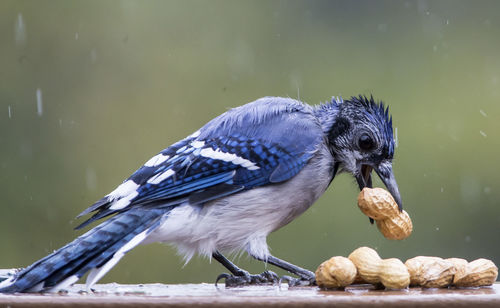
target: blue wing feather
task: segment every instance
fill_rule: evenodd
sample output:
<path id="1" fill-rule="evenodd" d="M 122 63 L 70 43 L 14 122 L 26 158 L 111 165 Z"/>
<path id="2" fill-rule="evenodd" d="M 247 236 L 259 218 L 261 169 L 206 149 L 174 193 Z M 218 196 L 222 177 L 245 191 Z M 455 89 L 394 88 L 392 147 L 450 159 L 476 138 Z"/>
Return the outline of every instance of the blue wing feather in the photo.
<path id="1" fill-rule="evenodd" d="M 223 196 L 259 186 L 286 181 L 298 173 L 312 156 L 323 139 L 322 129 L 310 106 L 301 103 L 292 99 L 274 98 L 263 98 L 252 103 L 230 110 L 206 124 L 199 132 L 188 137 L 163 150 L 159 153 L 169 157 L 157 165 L 140 167 L 129 179 L 138 185 L 127 207 L 116 209 L 110 208 L 116 200 L 111 199 L 106 202 L 106 196 L 81 214 L 86 214 L 92 211 L 98 211 L 91 220 L 83 223 L 85 225 L 92 221 L 133 207 L 159 203 L 163 201 L 169 205 L 179 200 L 179 204 L 194 196 L 191 200 L 201 203 Z M 162 181 L 153 181 L 165 172 L 169 172 Z"/>

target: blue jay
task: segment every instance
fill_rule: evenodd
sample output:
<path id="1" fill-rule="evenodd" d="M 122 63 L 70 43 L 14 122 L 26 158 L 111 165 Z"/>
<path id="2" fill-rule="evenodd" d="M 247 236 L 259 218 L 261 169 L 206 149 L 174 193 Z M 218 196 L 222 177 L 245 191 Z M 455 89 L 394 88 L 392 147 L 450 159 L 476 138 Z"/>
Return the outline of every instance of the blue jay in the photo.
<path id="1" fill-rule="evenodd" d="M 230 110 L 210 121 L 199 130 L 155 155 L 113 191 L 82 212 L 78 217 L 95 213 L 75 229 L 80 229 L 95 221 L 106 218 L 103 222 L 58 250 L 18 272 L 0 284 L 0 292 L 52 292 L 67 288 L 88 272 L 87 283 L 88 289 L 108 272 L 126 253 L 138 245 L 154 242 L 172 243 L 188 262 L 197 253 L 219 261 L 232 274 L 221 274 L 217 279 L 225 279 L 226 286 L 275 282 L 278 277 L 269 271 L 255 276 L 236 266 L 221 253 L 245 251 L 254 258 L 284 269 L 299 278 L 288 277 L 290 283 L 315 284 L 315 273 L 277 258 L 270 254 L 266 241 L 269 234 L 289 223 L 309 208 L 325 191 L 337 173 L 348 172 L 355 177 L 360 189 L 372 186 L 371 171 L 376 171 L 402 210 L 400 194 L 392 169 L 394 150 L 392 120 L 382 102 L 376 103 L 373 98 L 360 96 L 348 99 L 334 98 L 328 103 L 312 106 L 290 98 L 266 97 Z"/>

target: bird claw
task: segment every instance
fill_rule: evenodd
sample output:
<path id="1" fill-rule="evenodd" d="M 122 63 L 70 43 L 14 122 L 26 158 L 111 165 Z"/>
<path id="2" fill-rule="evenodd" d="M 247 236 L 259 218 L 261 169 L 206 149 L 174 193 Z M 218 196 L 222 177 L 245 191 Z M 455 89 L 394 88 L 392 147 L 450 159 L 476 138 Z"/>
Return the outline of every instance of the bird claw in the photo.
<path id="1" fill-rule="evenodd" d="M 247 272 L 242 273 L 242 275 L 233 275 L 225 273 L 219 275 L 214 283 L 216 287 L 220 279 L 225 279 L 225 287 L 236 287 L 250 285 L 255 285 L 274 284 L 280 282 L 280 277 L 275 273 L 271 271 L 264 271 L 262 274 L 252 275 Z"/>
<path id="2" fill-rule="evenodd" d="M 223 274 L 218 275 L 215 282 L 215 285 L 217 288 L 219 280 L 223 279 L 227 279 L 227 278 L 231 277 L 231 275 L 226 273 L 221 273 Z"/>

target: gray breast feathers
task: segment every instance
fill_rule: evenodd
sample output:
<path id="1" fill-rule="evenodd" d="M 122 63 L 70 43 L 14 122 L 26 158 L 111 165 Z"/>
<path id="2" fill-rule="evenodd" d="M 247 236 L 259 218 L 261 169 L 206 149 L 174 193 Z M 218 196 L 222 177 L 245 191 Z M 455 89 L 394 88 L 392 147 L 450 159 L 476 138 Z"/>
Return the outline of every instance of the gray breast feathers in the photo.
<path id="1" fill-rule="evenodd" d="M 160 228 L 150 235 L 147 242 L 160 241 L 174 244 L 187 261 L 196 253 L 209 256 L 216 250 L 235 252 L 241 250 L 245 250 L 252 255 L 264 258 L 269 254 L 266 242 L 267 235 L 287 224 L 306 210 L 322 195 L 330 183 L 333 163 L 333 159 L 326 146 L 322 145 L 307 165 L 295 176 L 286 182 L 259 187 L 210 202 L 201 207 L 196 207 L 185 204 L 173 210 Z"/>

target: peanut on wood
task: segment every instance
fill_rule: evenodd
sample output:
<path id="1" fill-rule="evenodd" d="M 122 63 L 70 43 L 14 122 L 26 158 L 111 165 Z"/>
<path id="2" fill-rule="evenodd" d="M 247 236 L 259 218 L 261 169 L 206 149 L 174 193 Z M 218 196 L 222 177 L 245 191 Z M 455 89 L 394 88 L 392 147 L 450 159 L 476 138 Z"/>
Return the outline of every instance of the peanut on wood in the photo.
<path id="1" fill-rule="evenodd" d="M 410 284 L 413 286 L 420 286 L 426 288 L 438 288 L 447 287 L 453 285 L 459 287 L 476 287 L 492 285 L 495 282 L 498 275 L 498 269 L 492 261 L 485 259 L 479 259 L 468 263 L 465 259 L 455 258 L 443 259 L 436 257 L 419 256 L 408 260 L 405 263 L 410 274 Z"/>
<path id="2" fill-rule="evenodd" d="M 447 287 L 452 283 L 456 270 L 454 263 L 438 257 L 418 256 L 405 261 L 405 264 L 410 274 L 410 285 L 415 286 L 420 286 L 426 288 L 436 288 Z"/>
<path id="3" fill-rule="evenodd" d="M 316 277 L 316 281 L 319 287 L 328 288 L 340 288 L 348 286 L 353 283 L 357 273 L 357 270 L 353 263 L 347 258 L 340 256 L 335 256 L 324 262 L 320 264 L 315 273 Z"/>
<path id="4" fill-rule="evenodd" d="M 498 276 L 498 269 L 496 265 L 490 260 L 485 259 L 481 258 L 473 261 L 467 264 L 464 271 L 458 271 L 454 278 L 453 284 L 458 287 L 476 287 L 492 285 L 496 280 Z"/>
<path id="5" fill-rule="evenodd" d="M 349 256 L 349 259 L 353 262 L 357 269 L 359 278 L 368 283 L 375 284 L 381 283 L 381 284 L 390 289 L 400 289 L 407 288 L 410 283 L 410 275 L 406 267 L 399 259 L 394 258 L 382 260 L 376 251 L 367 247 L 360 247 L 352 252 Z"/>

